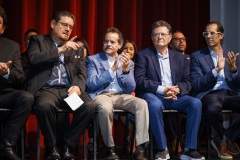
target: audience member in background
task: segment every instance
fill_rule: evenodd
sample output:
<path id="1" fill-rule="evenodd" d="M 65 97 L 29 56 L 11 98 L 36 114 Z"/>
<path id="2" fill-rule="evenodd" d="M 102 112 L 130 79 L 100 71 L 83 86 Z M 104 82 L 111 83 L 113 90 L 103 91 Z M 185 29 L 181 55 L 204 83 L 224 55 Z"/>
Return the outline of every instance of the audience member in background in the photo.
<path id="1" fill-rule="evenodd" d="M 90 122 L 94 115 L 94 103 L 89 96 L 85 93 L 86 83 L 86 69 L 83 49 L 77 43 L 73 41 L 75 37 L 69 39 L 75 23 L 75 17 L 70 13 L 66 11 L 60 11 L 55 13 L 50 25 L 52 30 L 50 35 L 42 35 L 32 36 L 30 39 L 30 43 L 28 49 L 28 58 L 31 66 L 29 72 L 28 91 L 34 94 L 34 104 L 33 108 L 36 114 L 40 128 L 44 136 L 44 139 L 46 151 L 46 159 L 54 159 L 72 160 L 74 159 L 73 150 L 78 144 L 79 137 L 84 133 L 85 129 L 89 127 Z M 56 113 L 58 109 L 72 110 L 63 99 L 73 94 L 75 94 L 81 98 L 84 103 L 80 107 L 73 111 L 73 118 L 70 125 L 64 126 L 64 124 L 59 124 L 64 127 L 61 131 L 64 137 L 63 141 L 62 158 L 60 155 L 56 147 L 56 135 L 60 133 L 56 131 L 60 114 Z"/>
<path id="2" fill-rule="evenodd" d="M 122 33 L 116 28 L 108 28 L 104 34 L 103 45 L 103 52 L 87 57 L 86 63 L 87 65 L 87 72 L 88 76 L 87 82 L 88 92 L 92 98 L 95 102 L 99 112 L 97 116 L 105 147 L 106 159 L 113 159 L 115 160 L 119 158 L 114 149 L 114 145 L 115 146 L 112 134 L 113 116 L 113 109 L 122 109 L 130 112 L 135 115 L 136 119 L 136 135 L 137 155 L 137 159 L 147 159 L 145 156 L 144 149 L 148 143 L 149 139 L 148 130 L 149 123 L 148 110 L 147 104 L 144 100 L 131 95 L 135 88 L 135 84 L 133 70 L 133 63 L 130 59 L 128 53 L 123 52 L 118 56 L 118 51 L 122 46 L 124 41 Z"/>
<path id="3" fill-rule="evenodd" d="M 201 160 L 206 158 L 197 152 L 197 141 L 198 131 L 201 119 L 202 105 L 200 100 L 187 95 L 191 89 L 191 82 L 189 72 L 189 66 L 186 57 L 178 52 L 168 49 L 168 44 L 170 43 L 172 36 L 172 27 L 165 21 L 160 21 L 156 21 L 152 26 L 152 31 L 151 38 L 154 46 L 145 49 L 137 53 L 134 73 L 137 87 L 136 88 L 136 95 L 146 100 L 148 104 L 151 130 L 158 145 L 158 152 L 155 157 L 155 159 L 170 159 L 169 153 L 167 147 L 166 137 L 164 132 L 163 111 L 164 109 L 177 110 L 187 114 L 186 134 L 184 150 L 179 159 L 188 159 Z"/>
<path id="4" fill-rule="evenodd" d="M 33 101 L 33 96 L 31 93 L 21 90 L 22 84 L 24 80 L 24 75 L 21 63 L 20 45 L 13 41 L 0 36 L 0 68 L 0 107 L 10 109 L 12 110 L 9 115 L 3 118 L 1 115 L 1 120 L 4 120 L 4 126 L 2 132 L 0 146 L 0 159 L 7 160 L 21 160 L 16 154 L 14 150 L 16 146 L 21 132 L 31 112 Z M 2 35 L 7 26 L 7 16 L 5 10 L 0 6 L 0 35 Z"/>
<path id="5" fill-rule="evenodd" d="M 26 77 L 27 77 L 27 73 L 29 68 L 29 63 L 27 59 L 27 49 L 29 44 L 29 40 L 32 35 L 37 35 L 39 34 L 37 30 L 33 29 L 30 29 L 26 31 L 24 35 L 24 45 L 26 49 L 26 51 L 21 54 L 22 63 L 23 69 L 24 72 Z"/>
<path id="6" fill-rule="evenodd" d="M 223 130 L 223 120 L 221 111 L 224 109 L 231 110 L 235 112 L 240 113 L 240 96 L 238 90 L 240 87 L 240 58 L 239 53 L 236 54 L 230 51 L 223 49 L 221 45 L 223 41 L 224 37 L 224 29 L 221 23 L 216 21 L 212 21 L 206 25 L 203 35 L 207 44 L 207 47 L 191 54 L 191 72 L 193 91 L 193 95 L 197 98 L 201 100 L 203 105 L 203 112 L 205 113 L 207 120 L 211 125 L 218 135 L 212 139 L 211 143 L 217 152 L 219 158 L 224 159 L 232 159 L 232 155 L 238 154 L 239 150 L 238 146 L 234 142 L 240 135 L 240 119 L 235 120 L 226 130 Z"/>
<path id="7" fill-rule="evenodd" d="M 25 91 L 26 87 L 26 82 L 27 74 L 29 67 L 29 63 L 27 59 L 27 50 L 21 54 L 21 60 L 24 73 L 25 77 L 25 80 L 23 84 L 23 88 Z M 28 47 L 30 36 L 35 35 L 39 34 L 38 33 L 38 31 L 34 29 L 30 29 L 26 31 L 24 35 L 24 43 L 26 50 Z M 26 146 L 26 143 L 24 143 L 24 155 L 27 159 L 30 155 L 29 152 Z M 17 150 L 17 151 L 20 156 L 21 150 L 21 142 L 19 139 Z M 26 127 L 25 125 L 24 134 L 24 139 L 26 138 L 27 130 L 26 132 Z"/>
<path id="8" fill-rule="evenodd" d="M 162 117 L 164 117 L 164 125 L 169 127 L 165 127 L 166 132 L 167 130 L 168 136 L 166 136 L 170 139 L 171 143 L 171 148 L 170 146 L 171 151 L 175 152 L 177 143 L 177 137 L 176 126 L 177 118 L 176 120 L 176 115 L 168 114 L 166 114 Z M 171 41 L 169 44 L 169 48 L 171 49 L 179 52 L 186 55 L 189 62 L 190 65 L 190 56 L 186 54 L 185 53 L 187 44 L 186 43 L 186 39 L 187 39 L 182 32 L 177 30 L 178 31 L 173 32 Z M 181 143 L 179 143 L 178 146 L 178 153 L 180 153 L 182 152 Z M 185 137 L 181 137 L 182 140 Z"/>
<path id="9" fill-rule="evenodd" d="M 80 46 L 78 47 L 82 47 L 84 50 L 84 57 L 86 60 L 86 57 L 91 55 L 90 49 L 88 44 L 86 40 L 85 39 L 81 37 L 82 38 L 78 38 L 74 39 L 74 43 L 75 42 Z"/>

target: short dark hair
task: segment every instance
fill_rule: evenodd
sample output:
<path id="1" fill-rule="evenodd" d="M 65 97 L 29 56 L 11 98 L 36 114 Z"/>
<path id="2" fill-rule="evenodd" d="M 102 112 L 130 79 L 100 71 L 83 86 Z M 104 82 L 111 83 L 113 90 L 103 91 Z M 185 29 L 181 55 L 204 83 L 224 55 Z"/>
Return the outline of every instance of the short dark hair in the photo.
<path id="1" fill-rule="evenodd" d="M 67 16 L 65 17 L 69 17 L 73 19 L 75 25 L 76 20 L 73 14 L 67 11 L 58 11 L 56 12 L 55 12 L 53 16 L 53 20 L 55 20 L 55 22 L 60 22 L 58 21 L 62 18 L 61 17 Z"/>
<path id="2" fill-rule="evenodd" d="M 35 29 L 29 29 L 25 32 L 24 37 L 25 39 L 27 35 L 32 32 L 39 34 L 39 32 Z"/>
<path id="3" fill-rule="evenodd" d="M 117 33 L 119 36 L 118 42 L 119 44 L 123 44 L 124 42 L 124 40 L 122 32 L 118 29 L 114 27 L 111 27 L 109 28 L 105 31 L 103 39 L 104 38 L 105 39 L 106 34 L 109 33 Z"/>
<path id="4" fill-rule="evenodd" d="M 2 17 L 3 21 L 3 25 L 5 29 L 7 26 L 7 16 L 6 12 L 4 8 L 0 7 L 0 17 Z"/>
<path id="5" fill-rule="evenodd" d="M 161 20 L 154 22 L 152 26 L 152 32 L 153 34 L 153 30 L 159 27 L 164 27 L 164 26 L 169 30 L 169 34 L 172 35 L 172 27 L 171 26 L 168 22 Z"/>
<path id="6" fill-rule="evenodd" d="M 224 33 L 224 29 L 221 23 L 217 21 L 212 21 L 208 23 L 205 28 L 206 28 L 210 25 L 215 24 L 217 25 L 217 31 L 223 33 Z"/>

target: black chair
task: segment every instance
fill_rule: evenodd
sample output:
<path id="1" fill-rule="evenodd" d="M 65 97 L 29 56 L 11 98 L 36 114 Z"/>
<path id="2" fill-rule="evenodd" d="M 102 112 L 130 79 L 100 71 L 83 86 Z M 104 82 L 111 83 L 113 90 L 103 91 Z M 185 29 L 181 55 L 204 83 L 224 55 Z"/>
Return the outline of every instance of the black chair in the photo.
<path id="1" fill-rule="evenodd" d="M 175 144 L 179 144 L 181 137 L 181 129 L 182 121 L 182 117 L 184 117 L 183 113 L 179 112 L 176 110 L 163 110 L 163 114 L 182 114 L 179 117 L 178 127 L 177 136 L 177 143 Z M 153 159 L 153 136 L 151 130 L 151 128 L 149 128 L 149 140 L 150 138 L 149 147 L 149 158 L 152 159 Z M 176 145 L 175 154 L 177 157 L 178 153 L 178 145 Z"/>
<path id="2" fill-rule="evenodd" d="M 40 128 L 38 124 L 37 131 L 37 160 L 40 160 Z M 88 159 L 87 158 L 86 149 L 86 132 L 84 132 L 83 139 L 83 154 L 84 154 L 83 156 L 84 160 Z M 57 109 L 58 113 L 69 113 L 69 114 L 73 112 L 74 111 L 70 110 L 58 109 L 58 111 Z M 75 156 L 79 157 L 78 156 L 78 149 L 77 152 L 76 151 Z"/>
<path id="3" fill-rule="evenodd" d="M 207 151 L 208 159 L 211 159 L 211 126 L 206 119 L 207 130 Z M 234 112 L 231 110 L 222 110 L 222 114 L 230 114 L 230 124 L 232 120 L 231 118 L 231 114 Z M 203 118 L 207 119 L 205 117 Z"/>
<path id="4" fill-rule="evenodd" d="M 128 114 L 134 115 L 133 114 L 127 111 L 119 109 L 115 109 L 114 111 L 114 115 L 115 114 L 125 115 L 126 117 L 126 122 L 124 132 L 123 150 L 123 158 L 126 158 L 126 145 L 128 134 L 128 129 L 129 119 Z M 96 160 L 97 147 L 97 143 L 98 127 L 98 122 L 96 117 L 98 113 L 98 112 L 97 108 L 95 111 L 94 124 L 94 144 L 93 142 L 94 146 L 94 155 L 93 159 Z M 131 146 L 130 155 L 134 154 L 133 153 L 132 149 L 134 144 L 134 138 L 133 138 L 135 135 L 135 125 L 133 125 L 132 131 Z"/>
<path id="5" fill-rule="evenodd" d="M 21 133 L 21 158 L 24 160 L 25 159 L 24 154 L 24 142 L 25 144 L 24 139 L 24 128 Z M 9 114 L 13 111 L 11 109 L 3 108 L 0 107 L 0 113 L 3 113 L 5 116 L 5 114 Z M 3 125 L 2 121 L 1 124 L 1 134 L 2 136 Z M 1 116 L 2 118 L 2 115 Z"/>

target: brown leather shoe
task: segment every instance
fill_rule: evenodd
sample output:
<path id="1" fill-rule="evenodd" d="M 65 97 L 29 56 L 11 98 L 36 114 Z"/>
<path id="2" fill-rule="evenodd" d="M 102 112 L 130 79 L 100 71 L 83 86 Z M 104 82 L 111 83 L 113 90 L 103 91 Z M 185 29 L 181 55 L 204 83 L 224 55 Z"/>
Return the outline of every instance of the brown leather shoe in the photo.
<path id="1" fill-rule="evenodd" d="M 231 159 L 233 158 L 230 154 L 227 149 L 227 144 L 228 143 L 224 142 L 219 143 L 216 139 L 212 139 L 211 142 L 212 145 L 217 152 L 218 153 L 218 157 L 221 159 Z"/>
<path id="2" fill-rule="evenodd" d="M 142 151 L 137 152 L 137 160 L 147 160 L 146 156 L 145 158 L 145 153 L 142 149 Z"/>
<path id="3" fill-rule="evenodd" d="M 237 144 L 234 142 L 230 140 L 225 141 L 227 142 L 227 148 L 228 152 L 232 155 L 238 155 L 240 151 L 240 150 Z"/>

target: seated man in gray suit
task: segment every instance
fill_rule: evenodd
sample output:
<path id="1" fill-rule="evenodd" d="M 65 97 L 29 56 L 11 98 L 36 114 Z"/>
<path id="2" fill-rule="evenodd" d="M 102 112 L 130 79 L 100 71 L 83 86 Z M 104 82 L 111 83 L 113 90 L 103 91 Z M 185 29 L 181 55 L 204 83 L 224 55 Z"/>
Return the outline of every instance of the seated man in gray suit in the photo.
<path id="1" fill-rule="evenodd" d="M 98 116 L 99 124 L 103 139 L 105 145 L 106 159 L 120 159 L 117 155 L 114 150 L 114 143 L 112 135 L 113 109 L 122 109 L 130 112 L 136 115 L 136 135 L 137 155 L 137 159 L 146 159 L 144 154 L 144 150 L 149 140 L 148 130 L 149 124 L 149 116 L 147 103 L 142 99 L 135 97 L 131 95 L 135 88 L 135 84 L 133 70 L 133 63 L 130 59 L 128 53 L 121 53 L 121 55 L 118 55 L 118 51 L 121 47 L 124 40 L 121 32 L 116 28 L 108 28 L 104 35 L 103 46 L 103 52 L 88 57 L 86 61 L 87 65 L 87 71 L 88 77 L 87 82 L 88 92 L 95 102 L 97 107 L 99 111 Z"/>

